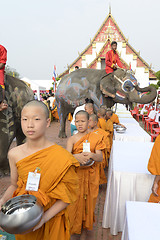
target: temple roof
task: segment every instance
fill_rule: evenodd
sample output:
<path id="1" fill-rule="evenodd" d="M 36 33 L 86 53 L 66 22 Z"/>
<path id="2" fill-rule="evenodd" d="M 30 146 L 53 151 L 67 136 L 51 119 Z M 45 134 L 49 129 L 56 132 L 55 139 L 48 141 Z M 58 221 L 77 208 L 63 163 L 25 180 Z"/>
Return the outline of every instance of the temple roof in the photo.
<path id="1" fill-rule="evenodd" d="M 126 54 L 133 54 L 134 58 L 136 58 L 137 62 L 137 67 L 143 67 L 149 71 L 149 78 L 152 79 L 156 79 L 155 73 L 151 68 L 148 63 L 146 63 L 142 57 L 141 57 L 139 52 L 138 52 L 129 44 L 128 40 L 124 35 L 114 19 L 111 13 L 111 11 L 106 18 L 93 38 L 90 42 L 90 44 L 82 51 L 74 62 L 68 66 L 68 69 L 61 74 L 60 73 L 59 77 L 63 77 L 65 74 L 69 73 L 69 69 L 73 69 L 76 65 L 80 67 L 82 67 L 82 59 L 87 55 L 92 55 L 93 48 L 99 43 L 99 44 L 103 46 L 101 48 L 94 59 L 90 64 L 88 64 L 87 68 L 96 68 L 96 62 L 100 59 L 104 59 L 105 57 L 106 52 L 110 50 L 109 44 L 108 43 L 113 41 L 122 42 L 123 45 L 126 49 Z M 121 58 L 121 53 L 119 53 L 122 64 L 126 67 L 128 67 L 127 63 Z"/>

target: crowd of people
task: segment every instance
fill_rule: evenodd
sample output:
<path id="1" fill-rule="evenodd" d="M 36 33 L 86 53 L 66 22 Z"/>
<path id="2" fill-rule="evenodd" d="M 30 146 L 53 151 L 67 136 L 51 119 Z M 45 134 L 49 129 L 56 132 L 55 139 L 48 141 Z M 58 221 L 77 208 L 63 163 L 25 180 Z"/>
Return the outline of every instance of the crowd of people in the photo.
<path id="1" fill-rule="evenodd" d="M 94 105 L 92 101 L 88 99 L 83 109 L 75 113 L 75 126 L 77 131 L 68 140 L 66 150 L 56 144 L 49 141 L 46 137 L 45 133 L 50 124 L 51 120 L 49 116 L 49 109 L 46 103 L 47 99 L 42 101 L 34 100 L 26 104 L 23 109 L 21 115 L 21 121 L 22 129 L 27 138 L 25 143 L 10 150 L 8 154 L 11 172 L 11 184 L 3 196 L 0 201 L 0 207 L 9 199 L 14 196 L 18 196 L 24 194 L 32 194 L 37 197 L 44 207 L 44 214 L 39 224 L 27 234 L 23 235 L 16 235 L 16 239 L 52 239 L 53 235 L 55 239 L 70 239 L 70 234 L 76 234 L 79 238 L 86 235 L 86 239 L 93 239 L 93 235 L 94 211 L 99 189 L 99 185 L 107 182 L 105 173 L 105 169 L 108 165 L 108 161 L 112 145 L 113 129 L 113 123 L 119 124 L 118 116 L 114 114 L 111 109 L 107 109 L 103 105 L 95 115 Z M 38 189 L 26 189 L 26 184 L 29 180 L 29 172 L 34 173 L 37 168 L 41 176 Z"/>
<path id="2" fill-rule="evenodd" d="M 40 101 L 38 101 L 34 93 L 35 99 L 27 103 L 23 108 L 21 114 L 21 124 L 23 132 L 27 138 L 25 143 L 10 150 L 8 156 L 10 166 L 11 180 L 11 184 L 0 200 L 0 209 L 5 202 L 10 198 L 24 194 L 32 194 L 40 201 L 44 208 L 44 213 L 39 223 L 26 234 L 15 234 L 16 240 L 37 240 L 42 239 L 47 240 L 51 239 L 58 240 L 69 240 L 73 234 L 78 239 L 93 239 L 93 224 L 95 220 L 94 212 L 99 190 L 99 186 L 107 182 L 105 170 L 107 168 L 113 140 L 113 124 L 121 125 L 118 116 L 110 109 L 102 105 L 96 112 L 94 108 L 94 102 L 90 99 L 86 99 L 85 104 L 76 108 L 74 114 L 69 116 L 71 123 L 71 137 L 68 138 L 66 149 L 63 148 L 48 140 L 46 136 L 46 131 L 51 124 L 52 116 L 58 120 L 54 94 L 40 96 Z M 149 201 L 154 201 L 159 202 L 160 191 L 160 187 L 159 183 L 160 179 L 159 148 L 160 141 L 158 136 L 149 163 L 149 171 L 156 176 L 152 189 L 153 193 Z M 113 74 L 117 67 L 121 65 L 117 52 L 116 54 L 117 42 L 111 44 L 112 50 L 107 53 L 106 60 L 106 72 Z M 29 174 L 35 175 L 40 173 L 40 177 L 35 187 Z M 0 110 L 5 107 L 3 100 L 0 103 Z M 0 68 L 4 70 L 5 62 Z M 0 85 L 3 89 L 4 80 Z"/>

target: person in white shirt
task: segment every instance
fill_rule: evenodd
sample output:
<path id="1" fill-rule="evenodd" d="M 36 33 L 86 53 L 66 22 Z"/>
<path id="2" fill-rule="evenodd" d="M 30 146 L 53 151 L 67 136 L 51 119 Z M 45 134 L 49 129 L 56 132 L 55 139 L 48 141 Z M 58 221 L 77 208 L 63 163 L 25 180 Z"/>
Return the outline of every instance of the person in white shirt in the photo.
<path id="1" fill-rule="evenodd" d="M 53 106 L 53 103 L 55 99 L 53 92 L 47 100 L 51 101 L 50 102 L 50 107 L 52 110 Z"/>
<path id="2" fill-rule="evenodd" d="M 90 103 L 94 104 L 94 101 L 91 99 L 86 98 L 85 101 L 86 103 L 80 106 L 78 106 L 75 110 L 73 114 L 73 118 L 71 122 L 71 136 L 73 136 L 75 130 L 75 133 L 77 129 L 75 125 L 75 116 L 78 111 L 83 110 L 85 111 L 86 110 L 85 107 L 86 104 Z"/>

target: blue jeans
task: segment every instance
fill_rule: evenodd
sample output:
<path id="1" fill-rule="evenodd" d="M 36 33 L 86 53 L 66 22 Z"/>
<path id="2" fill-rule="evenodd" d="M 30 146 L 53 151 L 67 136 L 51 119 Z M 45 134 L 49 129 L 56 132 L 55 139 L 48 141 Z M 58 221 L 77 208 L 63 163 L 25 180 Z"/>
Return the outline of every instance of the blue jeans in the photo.
<path id="1" fill-rule="evenodd" d="M 76 126 L 72 124 L 71 125 L 71 136 L 73 136 L 73 132 L 76 130 L 77 130 Z"/>

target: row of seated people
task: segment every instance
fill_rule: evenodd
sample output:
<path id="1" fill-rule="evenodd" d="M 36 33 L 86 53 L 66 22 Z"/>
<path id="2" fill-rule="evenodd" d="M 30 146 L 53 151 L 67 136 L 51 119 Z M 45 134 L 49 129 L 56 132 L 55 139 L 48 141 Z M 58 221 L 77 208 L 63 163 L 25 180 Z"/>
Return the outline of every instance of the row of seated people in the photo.
<path id="1" fill-rule="evenodd" d="M 142 104 L 135 106 L 135 107 L 131 112 L 132 116 L 139 122 L 139 118 L 141 117 L 144 125 L 145 130 L 148 132 L 150 131 L 151 135 L 151 141 L 152 141 L 159 135 L 160 131 L 160 111 L 158 106 L 155 107 L 151 104 Z"/>

